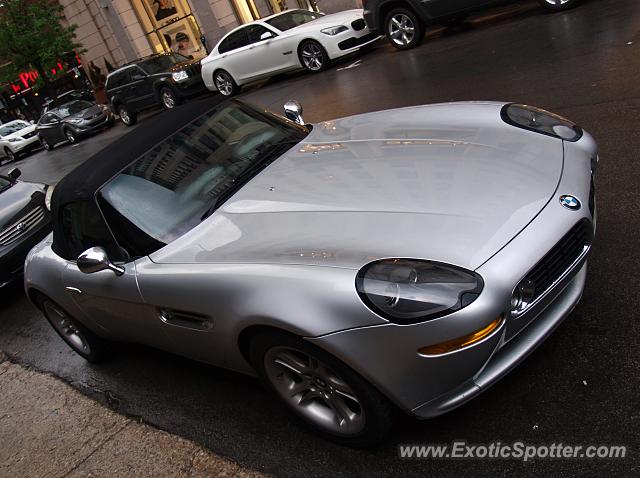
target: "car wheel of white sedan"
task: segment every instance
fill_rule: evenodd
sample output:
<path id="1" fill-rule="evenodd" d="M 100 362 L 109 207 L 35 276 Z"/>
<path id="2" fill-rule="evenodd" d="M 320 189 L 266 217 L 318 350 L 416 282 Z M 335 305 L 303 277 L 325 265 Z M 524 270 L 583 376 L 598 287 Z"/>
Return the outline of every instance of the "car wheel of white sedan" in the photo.
<path id="1" fill-rule="evenodd" d="M 424 28 L 422 22 L 412 11 L 405 8 L 398 8 L 391 11 L 387 16 L 385 20 L 385 33 L 389 41 L 395 48 L 403 50 L 412 48 L 418 45 L 422 40 L 424 36 Z"/>
<path id="2" fill-rule="evenodd" d="M 381 440 L 391 427 L 395 410 L 388 400 L 354 371 L 331 355 L 300 339 L 283 333 L 274 332 L 257 336 L 251 343 L 251 360 L 267 388 L 272 392 L 307 425 L 334 441 L 354 447 L 368 446 Z"/>
<path id="3" fill-rule="evenodd" d="M 550 11 L 555 12 L 566 10 L 572 8 L 578 4 L 578 0 L 538 0 L 542 7 Z"/>
<path id="4" fill-rule="evenodd" d="M 330 60 L 328 55 L 323 47 L 317 42 L 313 40 L 306 40 L 299 45 L 299 58 L 302 65 L 308 70 L 312 72 L 319 72 L 324 70 L 328 67 Z"/>
<path id="5" fill-rule="evenodd" d="M 215 85 L 218 90 L 222 95 L 227 96 L 233 96 L 239 92 L 239 87 L 229 73 L 224 70 L 219 70 L 214 73 L 214 79 Z"/>

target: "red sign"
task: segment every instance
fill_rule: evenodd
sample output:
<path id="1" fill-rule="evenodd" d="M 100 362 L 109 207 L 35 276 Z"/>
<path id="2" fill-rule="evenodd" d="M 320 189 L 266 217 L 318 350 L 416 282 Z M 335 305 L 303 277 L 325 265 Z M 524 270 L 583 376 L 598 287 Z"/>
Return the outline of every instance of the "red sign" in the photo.
<path id="1" fill-rule="evenodd" d="M 19 73 L 19 81 L 14 82 L 10 85 L 14 93 L 17 93 L 24 89 L 28 89 L 35 84 L 39 76 L 38 72 L 35 70 L 28 71 Z M 65 65 L 60 61 L 58 61 L 56 67 L 50 69 L 52 75 L 55 76 L 59 74 L 65 72 Z M 78 65 L 82 64 L 80 58 L 77 55 L 76 58 Z"/>

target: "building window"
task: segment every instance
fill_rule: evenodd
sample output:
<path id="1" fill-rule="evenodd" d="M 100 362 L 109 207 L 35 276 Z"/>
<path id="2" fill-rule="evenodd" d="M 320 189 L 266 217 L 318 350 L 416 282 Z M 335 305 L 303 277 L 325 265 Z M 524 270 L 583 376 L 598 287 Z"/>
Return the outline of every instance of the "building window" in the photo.
<path id="1" fill-rule="evenodd" d="M 146 35 L 155 52 L 160 53 L 173 51 L 192 58 L 201 58 L 207 54 L 200 41 L 200 30 L 190 6 L 186 0 L 131 0 Z"/>

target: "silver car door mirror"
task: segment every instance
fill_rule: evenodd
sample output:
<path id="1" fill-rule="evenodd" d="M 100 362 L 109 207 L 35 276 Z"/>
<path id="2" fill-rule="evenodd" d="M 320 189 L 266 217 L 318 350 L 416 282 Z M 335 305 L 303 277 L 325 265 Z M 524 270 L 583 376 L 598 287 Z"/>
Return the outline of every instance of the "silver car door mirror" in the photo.
<path id="1" fill-rule="evenodd" d="M 290 100 L 285 103 L 284 108 L 285 116 L 289 119 L 303 126 L 305 123 L 302 117 L 302 112 L 303 110 L 301 105 L 297 101 L 293 100 Z"/>
<path id="2" fill-rule="evenodd" d="M 273 38 L 275 35 L 271 32 L 265 32 L 260 35 L 260 40 L 267 40 Z"/>
<path id="3" fill-rule="evenodd" d="M 87 250 L 80 255 L 77 260 L 77 265 L 80 271 L 87 274 L 93 273 L 104 270 L 111 270 L 118 276 L 124 275 L 125 269 L 122 267 L 117 266 L 110 261 L 105 250 L 101 247 L 94 247 Z"/>

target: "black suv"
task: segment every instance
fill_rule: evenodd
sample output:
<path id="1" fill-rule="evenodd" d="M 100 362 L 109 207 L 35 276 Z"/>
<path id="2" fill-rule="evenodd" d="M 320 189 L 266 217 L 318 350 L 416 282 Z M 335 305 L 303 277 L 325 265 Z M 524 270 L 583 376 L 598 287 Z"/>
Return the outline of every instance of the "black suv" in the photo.
<path id="1" fill-rule="evenodd" d="M 109 74 L 106 80 L 105 92 L 110 105 L 113 112 L 119 115 L 123 123 L 127 126 L 133 125 L 137 120 L 137 114 L 142 111 L 157 106 L 162 106 L 168 109 L 175 107 L 183 99 L 208 91 L 203 83 L 200 71 L 201 67 L 199 60 L 191 60 L 177 53 L 153 55 L 128 64 Z"/>
<path id="2" fill-rule="evenodd" d="M 395 47 L 402 50 L 415 47 L 422 41 L 425 31 L 425 26 L 432 24 L 441 24 L 447 26 L 463 21 L 467 14 L 493 5 L 507 2 L 507 0 L 363 0 L 364 18 L 371 33 L 385 34 L 390 43 Z M 576 5 L 581 0 L 538 0 L 542 7 L 555 12 L 568 9 Z"/>

